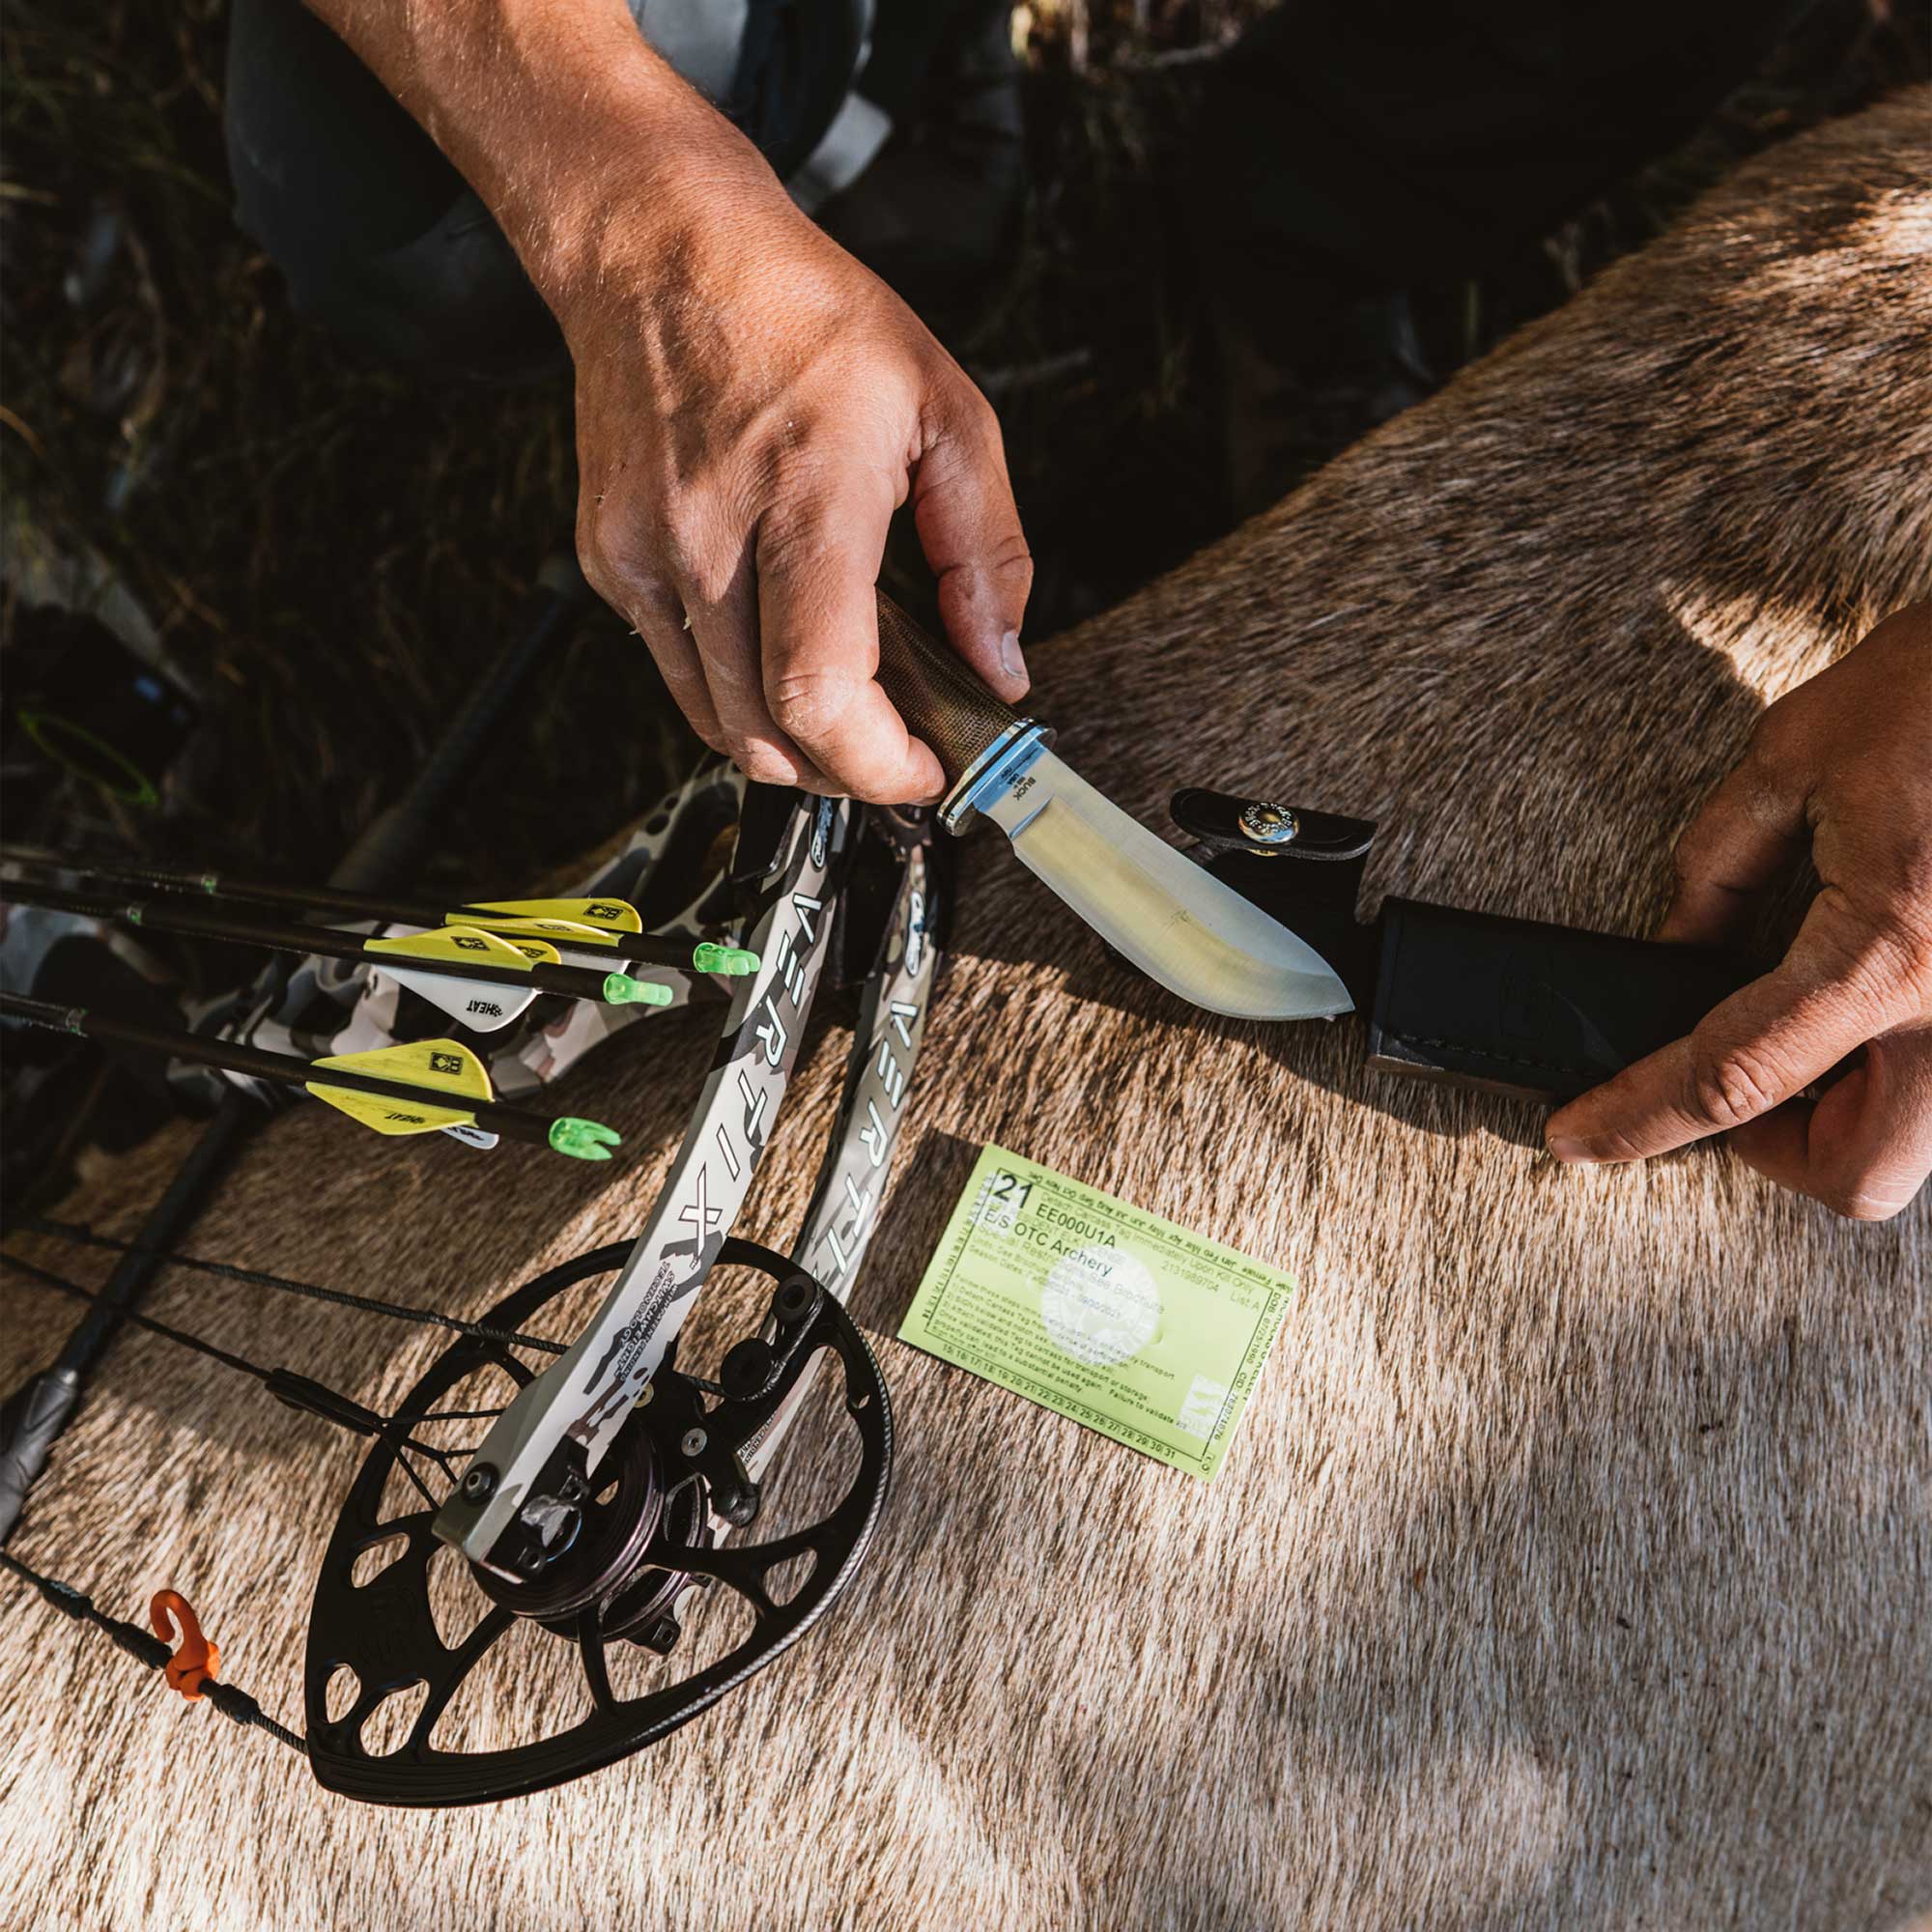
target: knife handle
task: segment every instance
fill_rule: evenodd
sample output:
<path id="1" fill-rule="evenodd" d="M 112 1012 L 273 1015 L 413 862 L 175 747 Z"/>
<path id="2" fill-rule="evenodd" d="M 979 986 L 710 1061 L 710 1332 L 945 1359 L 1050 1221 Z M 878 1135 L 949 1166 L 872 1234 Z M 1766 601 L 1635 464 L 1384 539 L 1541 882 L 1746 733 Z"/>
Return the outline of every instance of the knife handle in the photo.
<path id="1" fill-rule="evenodd" d="M 996 697 L 955 652 L 929 637 L 883 589 L 877 593 L 879 650 L 877 680 L 912 733 L 933 748 L 951 788 L 977 773 L 990 753 L 1029 722 Z"/>

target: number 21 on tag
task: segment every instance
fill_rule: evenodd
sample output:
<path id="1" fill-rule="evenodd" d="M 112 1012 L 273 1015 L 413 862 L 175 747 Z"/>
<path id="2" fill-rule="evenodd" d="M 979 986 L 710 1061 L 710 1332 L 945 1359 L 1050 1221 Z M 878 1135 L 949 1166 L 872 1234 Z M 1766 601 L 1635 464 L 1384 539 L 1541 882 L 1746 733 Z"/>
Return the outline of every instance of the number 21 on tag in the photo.
<path id="1" fill-rule="evenodd" d="M 1011 1233 L 1032 1190 L 1032 1180 L 1023 1181 L 1009 1171 L 996 1169 L 988 1178 L 976 1219 L 978 1225 L 994 1232 Z"/>

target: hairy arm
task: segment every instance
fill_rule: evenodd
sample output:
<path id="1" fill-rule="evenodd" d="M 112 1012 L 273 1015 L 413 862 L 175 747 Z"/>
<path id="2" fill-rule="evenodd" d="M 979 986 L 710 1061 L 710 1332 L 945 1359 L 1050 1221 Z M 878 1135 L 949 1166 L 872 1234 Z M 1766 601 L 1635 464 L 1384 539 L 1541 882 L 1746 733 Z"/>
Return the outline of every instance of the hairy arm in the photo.
<path id="1" fill-rule="evenodd" d="M 1028 685 L 1016 639 L 1032 573 L 990 406 L 900 300 L 797 211 L 753 146 L 648 49 L 620 0 L 311 0 L 313 6 L 436 140 L 491 209 L 560 325 L 577 368 L 580 554 L 590 582 L 640 633 L 695 729 L 754 778 L 899 803 L 936 798 L 943 784 L 936 757 L 909 732 L 877 684 L 873 592 L 892 513 L 910 497 L 951 641 L 1004 697 L 1017 698 Z"/>
<path id="2" fill-rule="evenodd" d="M 670 199 L 670 189 L 695 187 L 692 164 L 723 185 L 734 171 L 749 184 L 763 164 L 753 150 L 643 43 L 622 0 L 309 0 L 309 5 L 381 79 L 456 165 L 495 213 L 537 286 L 554 307 L 568 299 L 586 273 L 593 274 L 612 206 Z"/>

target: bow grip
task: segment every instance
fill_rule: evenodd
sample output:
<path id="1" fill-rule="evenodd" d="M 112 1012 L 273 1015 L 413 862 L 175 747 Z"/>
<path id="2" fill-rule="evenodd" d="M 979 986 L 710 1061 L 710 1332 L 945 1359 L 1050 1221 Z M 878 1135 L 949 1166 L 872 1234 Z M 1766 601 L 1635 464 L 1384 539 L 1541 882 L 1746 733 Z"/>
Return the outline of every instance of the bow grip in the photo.
<path id="1" fill-rule="evenodd" d="M 877 593 L 879 648 L 877 680 L 914 736 L 923 740 L 937 754 L 950 789 L 938 811 L 942 823 L 955 832 L 967 812 L 966 795 L 999 753 L 1037 726 L 996 697 L 955 652 L 933 639 L 882 590 Z"/>

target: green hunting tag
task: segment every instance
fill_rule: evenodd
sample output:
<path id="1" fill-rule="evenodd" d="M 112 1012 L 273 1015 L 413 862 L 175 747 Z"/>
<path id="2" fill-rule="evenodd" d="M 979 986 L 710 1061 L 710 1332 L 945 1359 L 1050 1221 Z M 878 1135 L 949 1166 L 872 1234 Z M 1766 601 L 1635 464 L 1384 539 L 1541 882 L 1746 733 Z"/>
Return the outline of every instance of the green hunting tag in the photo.
<path id="1" fill-rule="evenodd" d="M 900 1339 L 1204 1480 L 1215 1476 L 1295 1286 L 1292 1277 L 990 1144 L 983 1150 L 899 1330 Z"/>

